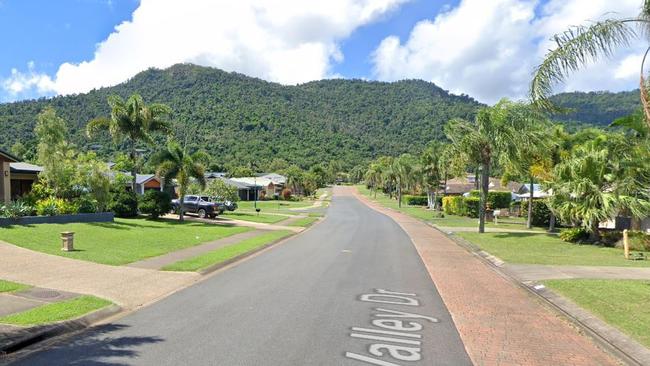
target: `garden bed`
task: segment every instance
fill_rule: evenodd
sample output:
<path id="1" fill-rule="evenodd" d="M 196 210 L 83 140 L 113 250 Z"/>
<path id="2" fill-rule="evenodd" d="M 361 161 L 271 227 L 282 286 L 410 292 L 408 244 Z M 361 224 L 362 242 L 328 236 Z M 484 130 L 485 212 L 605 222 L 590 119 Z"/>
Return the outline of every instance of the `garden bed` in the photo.
<path id="1" fill-rule="evenodd" d="M 86 223 L 101 222 L 114 222 L 114 213 L 110 212 L 104 212 L 102 213 L 90 213 L 68 214 L 49 216 L 26 216 L 14 218 L 0 218 L 0 227 L 4 227 L 8 226 L 17 225 L 46 224 Z"/>

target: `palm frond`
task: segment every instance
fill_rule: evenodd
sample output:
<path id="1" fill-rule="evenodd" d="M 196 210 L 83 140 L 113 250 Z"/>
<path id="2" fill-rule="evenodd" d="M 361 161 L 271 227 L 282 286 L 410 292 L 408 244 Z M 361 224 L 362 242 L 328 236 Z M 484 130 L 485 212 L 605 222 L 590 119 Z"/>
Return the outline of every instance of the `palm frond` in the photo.
<path id="1" fill-rule="evenodd" d="M 639 21 L 634 19 L 609 19 L 602 21 L 596 22 L 589 26 L 577 26 L 553 37 L 557 47 L 547 53 L 542 64 L 536 68 L 530 89 L 530 96 L 534 105 L 540 109 L 552 111 L 557 109 L 549 99 L 555 85 L 562 83 L 569 74 L 576 71 L 581 67 L 602 57 L 610 57 L 616 47 L 629 45 L 629 41 L 638 36 L 631 26 L 631 22 Z"/>
<path id="2" fill-rule="evenodd" d="M 106 130 L 110 129 L 111 123 L 110 119 L 103 117 L 99 117 L 101 118 L 96 118 L 92 120 L 87 124 L 86 129 L 86 134 L 88 138 L 92 137 L 101 130 Z"/>

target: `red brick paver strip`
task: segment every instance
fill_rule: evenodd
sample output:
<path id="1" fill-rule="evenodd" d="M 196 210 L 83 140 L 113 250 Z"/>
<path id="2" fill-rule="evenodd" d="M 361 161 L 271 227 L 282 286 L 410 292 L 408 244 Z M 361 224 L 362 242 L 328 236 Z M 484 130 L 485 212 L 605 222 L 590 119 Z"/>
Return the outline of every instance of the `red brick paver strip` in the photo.
<path id="1" fill-rule="evenodd" d="M 620 365 L 619 361 L 601 349 L 588 337 L 579 333 L 577 329 L 554 313 L 531 295 L 504 277 L 441 233 L 418 220 L 404 214 L 384 208 L 360 195 L 353 187 L 337 187 L 337 194 L 353 195 L 372 208 L 390 217 L 397 222 L 411 238 L 452 317 L 470 357 L 475 365 Z"/>

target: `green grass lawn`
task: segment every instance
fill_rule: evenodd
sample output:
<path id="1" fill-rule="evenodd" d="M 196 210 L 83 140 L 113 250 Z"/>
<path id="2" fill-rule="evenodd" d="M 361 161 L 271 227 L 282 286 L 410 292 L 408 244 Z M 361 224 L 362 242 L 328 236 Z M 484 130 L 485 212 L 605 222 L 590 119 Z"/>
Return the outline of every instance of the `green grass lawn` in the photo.
<path id="1" fill-rule="evenodd" d="M 269 212 L 272 213 L 287 213 L 291 214 L 292 212 L 291 208 L 300 208 L 312 206 L 315 202 L 311 200 L 292 201 L 274 200 L 270 200 L 268 201 L 257 201 L 257 207 L 261 209 L 261 213 Z M 240 210 L 246 211 L 250 211 L 254 212 L 255 207 L 253 201 L 241 201 L 237 203 Z"/>
<path id="2" fill-rule="evenodd" d="M 287 225 L 290 226 L 303 227 L 307 227 L 314 223 L 314 222 L 318 220 L 318 218 L 316 217 L 306 217 L 297 220 Z"/>
<path id="3" fill-rule="evenodd" d="M 498 257 L 507 262 L 527 264 L 561 265 L 614 266 L 643 267 L 650 267 L 650 261 L 633 261 L 624 259 L 622 249 L 604 247 L 593 245 L 582 245 L 564 242 L 558 236 L 540 233 L 486 233 L 482 234 L 466 232 L 459 232 L 455 234 L 473 243 L 489 253 Z"/>
<path id="4" fill-rule="evenodd" d="M 281 230 L 283 231 L 274 231 L 251 238 L 242 241 L 192 258 L 180 261 L 164 267 L 163 270 L 172 271 L 198 271 L 205 268 L 228 260 L 285 237 L 291 235 L 290 231 Z"/>
<path id="5" fill-rule="evenodd" d="M 83 315 L 110 305 L 112 302 L 92 296 L 81 296 L 73 299 L 60 302 L 43 305 L 23 312 L 8 315 L 0 318 L 0 323 L 23 326 L 44 324 L 59 321 L 76 318 Z"/>
<path id="6" fill-rule="evenodd" d="M 364 195 L 386 207 L 398 210 L 413 217 L 423 220 L 442 227 L 478 227 L 478 219 L 460 216 L 451 215 L 447 215 L 443 218 L 435 218 L 431 211 L 422 206 L 409 206 L 403 203 L 401 208 L 398 207 L 398 203 L 396 199 L 392 199 L 379 191 L 376 196 L 372 192 L 363 185 L 356 185 L 359 192 Z M 495 224 L 491 221 L 486 222 L 486 227 L 508 229 L 527 230 L 525 224 L 525 218 L 514 217 L 512 218 L 501 218 L 499 224 Z M 545 228 L 534 228 L 531 230 L 540 231 L 546 230 Z"/>
<path id="7" fill-rule="evenodd" d="M 236 211 L 234 212 L 225 212 L 221 217 L 253 222 L 273 224 L 290 218 L 289 216 L 277 215 L 268 214 L 252 212 L 242 212 Z"/>
<path id="8" fill-rule="evenodd" d="M 148 220 L 140 218 L 136 219 L 117 219 L 112 223 L 36 224 L 38 225 L 13 226 L 0 229 L 0 240 L 8 242 L 28 249 L 61 256 L 112 265 L 121 265 L 222 238 L 250 230 L 250 228 L 221 226 L 212 224 L 186 221 L 182 223 L 175 220 Z M 76 250 L 72 252 L 64 252 L 60 250 L 61 246 L 60 231 L 75 231 L 74 245 Z"/>
<path id="9" fill-rule="evenodd" d="M 3 280 L 0 280 L 0 293 L 5 292 L 16 292 L 28 289 L 30 286 L 22 284 L 12 282 Z"/>
<path id="10" fill-rule="evenodd" d="M 545 285 L 573 301 L 580 306 L 588 310 L 606 322 L 634 338 L 645 346 L 650 347 L 650 301 L 650 281 L 634 280 L 607 280 L 585 279 L 573 279 L 569 280 L 552 280 L 544 281 Z"/>

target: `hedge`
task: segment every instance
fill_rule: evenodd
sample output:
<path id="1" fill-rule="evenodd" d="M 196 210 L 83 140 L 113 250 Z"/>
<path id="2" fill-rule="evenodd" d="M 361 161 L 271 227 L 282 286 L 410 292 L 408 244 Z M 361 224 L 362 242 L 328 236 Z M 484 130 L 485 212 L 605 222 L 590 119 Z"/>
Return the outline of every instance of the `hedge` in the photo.
<path id="1" fill-rule="evenodd" d="M 511 192 L 507 191 L 489 191 L 487 199 L 488 206 L 492 209 L 498 209 L 509 208 L 512 201 L 512 196 Z M 471 190 L 470 193 L 470 197 L 480 197 L 480 190 Z"/>
<path id="2" fill-rule="evenodd" d="M 548 226 L 550 223 L 551 212 L 547 205 L 546 200 L 542 199 L 535 200 L 534 198 L 532 206 L 532 225 L 537 226 Z M 521 213 L 523 217 L 527 217 L 528 207 L 528 201 L 521 201 Z"/>
<path id="3" fill-rule="evenodd" d="M 479 216 L 480 198 L 476 197 L 468 197 L 464 199 L 464 201 L 466 208 L 466 215 L 472 218 L 478 218 Z"/>
<path id="4" fill-rule="evenodd" d="M 404 199 L 407 205 L 420 206 L 424 206 L 428 205 L 428 198 L 429 197 L 425 196 L 404 195 Z"/>
<path id="5" fill-rule="evenodd" d="M 465 215 L 467 211 L 467 208 L 465 204 L 465 198 L 461 196 L 447 196 L 442 198 L 442 205 L 444 213 L 450 215 Z"/>

